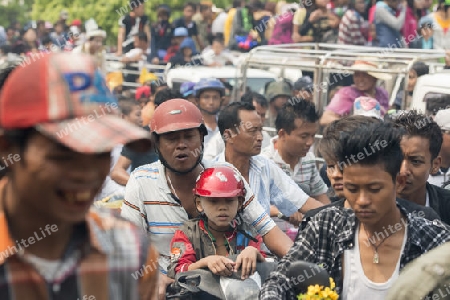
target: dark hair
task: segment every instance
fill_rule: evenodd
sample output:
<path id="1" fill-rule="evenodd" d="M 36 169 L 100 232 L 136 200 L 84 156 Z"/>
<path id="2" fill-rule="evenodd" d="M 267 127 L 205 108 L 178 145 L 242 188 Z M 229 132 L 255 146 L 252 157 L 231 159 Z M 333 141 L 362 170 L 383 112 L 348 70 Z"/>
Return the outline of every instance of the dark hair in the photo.
<path id="1" fill-rule="evenodd" d="M 0 47 L 0 51 L 5 55 L 11 52 L 12 52 L 12 47 L 9 45 L 3 44 L 5 45 L 1 45 Z"/>
<path id="2" fill-rule="evenodd" d="M 423 62 L 418 61 L 412 65 L 411 70 L 414 70 L 416 73 L 418 78 L 419 77 L 428 74 L 429 74 L 429 66 Z"/>
<path id="3" fill-rule="evenodd" d="M 353 164 L 372 165 L 383 164 L 385 171 L 390 174 L 394 183 L 400 170 L 403 159 L 403 154 L 400 146 L 401 134 L 401 130 L 393 126 L 389 123 L 375 123 L 371 124 L 363 125 L 350 133 L 343 133 L 340 137 L 340 145 L 335 153 L 338 160 L 338 167 L 343 170 Z M 359 158 L 361 153 L 364 159 Z"/>
<path id="4" fill-rule="evenodd" d="M 442 145 L 443 139 L 441 130 L 438 124 L 429 116 L 420 113 L 415 110 L 411 110 L 402 113 L 393 120 L 393 122 L 397 127 L 401 127 L 405 129 L 405 135 L 411 137 L 417 136 L 429 140 L 429 149 L 431 156 L 431 160 L 434 160 L 439 154 Z"/>
<path id="5" fill-rule="evenodd" d="M 217 42 L 223 45 L 224 45 L 224 40 L 223 35 L 219 35 L 221 36 L 217 36 L 213 38 L 212 43 L 215 42 Z"/>
<path id="6" fill-rule="evenodd" d="M 237 8 L 241 7 L 241 6 L 243 2 L 243 0 L 233 0 L 232 5 L 233 8 Z"/>
<path id="7" fill-rule="evenodd" d="M 194 11 L 195 12 L 197 8 L 197 4 L 193 2 L 186 2 L 183 7 L 183 9 L 188 8 L 186 7 L 191 7 Z"/>
<path id="8" fill-rule="evenodd" d="M 185 99 L 184 98 L 181 93 L 177 90 L 171 89 L 172 88 L 167 88 L 163 90 L 162 90 L 155 94 L 155 101 L 154 99 L 155 106 L 158 106 L 167 101 L 172 99 L 181 98 Z"/>
<path id="9" fill-rule="evenodd" d="M 232 129 L 236 128 L 240 126 L 241 121 L 239 117 L 239 111 L 243 110 L 250 111 L 255 111 L 255 107 L 251 104 L 246 102 L 233 102 L 224 108 L 220 113 L 218 119 L 218 126 L 222 137 L 226 129 Z"/>
<path id="10" fill-rule="evenodd" d="M 279 111 L 275 121 L 275 126 L 277 131 L 284 129 L 289 135 L 295 128 L 295 120 L 300 119 L 309 123 L 316 123 L 320 118 L 315 106 L 312 102 L 301 99 L 295 98 L 291 98 L 291 100 L 285 104 L 283 106 L 280 111 Z"/>
<path id="11" fill-rule="evenodd" d="M 135 35 L 138 39 L 140 41 L 144 42 L 148 42 L 148 38 L 146 33 L 144 32 L 140 32 Z"/>
<path id="12" fill-rule="evenodd" d="M 53 43 L 52 39 L 50 35 L 51 34 L 47 34 L 43 36 L 41 40 L 41 44 L 44 45 L 46 45 L 50 43 Z"/>
<path id="13" fill-rule="evenodd" d="M 121 96 L 123 97 L 119 97 L 118 104 L 120 110 L 123 115 L 128 116 L 129 116 L 135 107 L 139 107 L 140 109 L 140 105 L 138 102 L 131 98 L 125 97 Z"/>
<path id="14" fill-rule="evenodd" d="M 247 91 L 241 98 L 241 102 L 245 102 L 253 105 L 253 101 L 257 102 L 261 107 L 267 108 L 268 106 L 268 102 L 266 98 L 266 97 L 261 94 L 251 91 Z"/>
<path id="15" fill-rule="evenodd" d="M 151 94 L 154 95 L 155 95 L 156 91 L 158 87 L 162 87 L 163 86 L 168 87 L 167 83 L 165 81 L 161 81 L 160 80 L 156 81 L 152 81 L 150 84 Z"/>
<path id="16" fill-rule="evenodd" d="M 209 9 L 211 9 L 211 6 L 209 5 L 204 4 L 200 4 L 200 12 L 203 12 Z"/>
<path id="17" fill-rule="evenodd" d="M 322 156 L 325 160 L 329 160 L 333 161 L 337 160 L 336 153 L 340 144 L 341 134 L 344 133 L 350 134 L 359 128 L 367 125 L 374 124 L 380 124 L 383 122 L 380 120 L 375 118 L 359 115 L 355 115 L 342 118 L 334 121 L 324 128 L 322 139 L 321 138 L 319 145 L 319 151 Z"/>

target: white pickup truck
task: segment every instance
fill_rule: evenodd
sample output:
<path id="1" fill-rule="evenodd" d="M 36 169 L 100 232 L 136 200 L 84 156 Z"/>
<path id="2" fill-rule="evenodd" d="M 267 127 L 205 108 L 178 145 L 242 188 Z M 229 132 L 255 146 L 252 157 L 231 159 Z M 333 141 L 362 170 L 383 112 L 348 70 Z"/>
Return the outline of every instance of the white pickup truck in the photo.
<path id="1" fill-rule="evenodd" d="M 417 82 L 414 90 L 411 108 L 419 110 L 428 114 L 435 114 L 437 110 L 444 108 L 450 108 L 450 69 L 445 69 L 438 72 L 420 77 Z"/>

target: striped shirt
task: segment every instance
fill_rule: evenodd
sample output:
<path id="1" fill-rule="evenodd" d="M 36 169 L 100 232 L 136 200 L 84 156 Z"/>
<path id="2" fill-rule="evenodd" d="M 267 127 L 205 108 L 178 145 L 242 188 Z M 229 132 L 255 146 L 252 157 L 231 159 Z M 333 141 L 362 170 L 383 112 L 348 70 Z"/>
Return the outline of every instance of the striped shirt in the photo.
<path id="1" fill-rule="evenodd" d="M 0 300 L 29 300 L 62 299 L 66 300 L 89 299 L 108 299 L 112 300 L 135 299 L 151 299 L 151 295 L 155 293 L 157 280 L 157 253 L 154 248 L 149 245 L 148 238 L 135 226 L 129 222 L 113 215 L 111 211 L 92 208 L 86 218 L 86 222 L 75 226 L 73 235 L 62 259 L 54 261 L 46 260 L 27 253 L 22 244 L 18 244 L 10 234 L 7 220 L 3 211 L 0 211 Z M 35 236 L 28 238 L 28 243 L 33 238 L 34 242 L 41 240 L 58 229 L 55 224 L 50 227 L 36 230 Z"/>
<path id="2" fill-rule="evenodd" d="M 150 235 L 153 242 L 160 255 L 159 262 L 160 271 L 165 275 L 170 262 L 170 244 L 175 232 L 183 223 L 189 219 L 187 213 L 178 200 L 173 196 L 166 179 L 165 172 L 165 168 L 160 161 L 137 168 L 131 175 L 126 187 L 124 206 L 122 206 L 122 216 L 134 222 L 146 232 Z M 244 183 L 247 191 L 242 218 L 244 223 L 250 225 L 255 233 L 263 236 L 276 226 L 274 222 L 259 204 L 258 201 L 254 201 L 254 196 L 247 183 Z M 205 168 L 212 167 L 219 163 L 203 160 L 202 164 Z"/>
<path id="3" fill-rule="evenodd" d="M 309 197 L 296 183 L 269 159 L 260 155 L 250 157 L 249 184 L 254 192 L 257 200 L 270 216 L 270 206 L 273 205 L 277 207 L 285 216 L 290 216 L 297 212 L 306 202 Z M 219 162 L 225 162 L 225 154 L 223 152 L 214 159 Z"/>
<path id="4" fill-rule="evenodd" d="M 277 136 L 273 138 L 272 137 L 270 145 L 262 150 L 261 155 L 262 155 L 272 160 L 276 164 L 289 176 L 294 180 L 305 193 L 312 197 L 327 193 L 328 188 L 322 179 L 318 170 L 317 169 L 314 153 L 308 152 L 306 156 L 301 158 L 293 170 L 291 169 L 290 165 L 284 162 L 277 149 L 275 149 L 275 145 L 279 137 Z"/>
<path id="5" fill-rule="evenodd" d="M 367 44 L 368 32 L 368 22 L 366 22 L 360 14 L 353 9 L 349 9 L 344 15 L 339 26 L 338 42 L 339 44 L 354 45 L 359 45 L 363 46 Z"/>

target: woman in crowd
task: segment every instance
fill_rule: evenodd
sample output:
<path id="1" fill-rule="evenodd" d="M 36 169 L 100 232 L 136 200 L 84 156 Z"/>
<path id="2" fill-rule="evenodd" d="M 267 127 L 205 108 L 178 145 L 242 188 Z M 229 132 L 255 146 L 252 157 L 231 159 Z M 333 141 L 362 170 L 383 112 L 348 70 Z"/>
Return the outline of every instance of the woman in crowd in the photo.
<path id="1" fill-rule="evenodd" d="M 359 45 L 363 46 L 367 44 L 368 37 L 369 31 L 369 26 L 368 21 L 364 19 L 363 15 L 366 9 L 366 4 L 365 0 L 352 0 L 340 23 L 339 28 L 338 43 L 348 45 Z"/>

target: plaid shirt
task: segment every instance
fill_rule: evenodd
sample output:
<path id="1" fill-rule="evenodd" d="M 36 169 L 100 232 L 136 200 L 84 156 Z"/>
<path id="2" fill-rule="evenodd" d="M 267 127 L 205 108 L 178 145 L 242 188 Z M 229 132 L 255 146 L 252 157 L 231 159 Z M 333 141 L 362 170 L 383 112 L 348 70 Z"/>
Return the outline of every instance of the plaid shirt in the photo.
<path id="1" fill-rule="evenodd" d="M 297 298 L 292 291 L 290 279 L 286 275 L 291 262 L 302 260 L 323 265 L 336 283 L 336 289 L 338 293 L 342 293 L 343 283 L 343 252 L 354 247 L 355 234 L 358 224 L 355 214 L 352 210 L 334 207 L 330 207 L 317 214 L 309 223 L 304 230 L 300 232 L 293 246 L 287 254 L 279 263 L 277 268 L 270 276 L 263 286 L 260 295 L 260 300 L 281 300 Z M 430 221 L 406 212 L 404 208 L 399 206 L 402 213 L 407 216 L 408 227 L 407 232 L 408 238 L 400 262 L 400 271 L 408 263 L 428 251 L 450 240 L 450 228 L 439 221 Z"/>
<path id="2" fill-rule="evenodd" d="M 52 282 L 48 282 L 45 278 L 30 261 L 29 256 L 24 248 L 18 246 L 10 234 L 6 217 L 2 209 L 0 209 L 0 299 L 5 300 L 61 299 L 68 300 L 84 299 L 109 300 L 151 299 L 155 293 L 157 278 L 157 252 L 150 246 L 146 237 L 140 230 L 129 222 L 116 217 L 108 210 L 98 210 L 93 207 L 86 217 L 86 222 L 75 226 L 74 233 L 66 252 L 55 273 Z M 37 229 L 35 235 L 38 241 L 45 238 L 45 231 Z"/>

